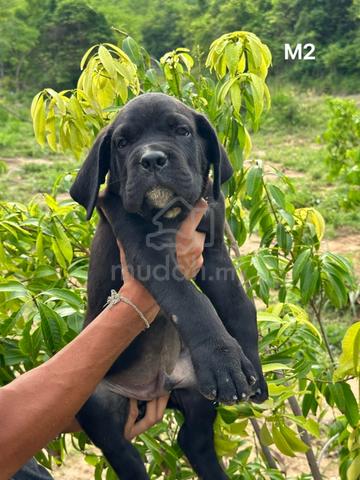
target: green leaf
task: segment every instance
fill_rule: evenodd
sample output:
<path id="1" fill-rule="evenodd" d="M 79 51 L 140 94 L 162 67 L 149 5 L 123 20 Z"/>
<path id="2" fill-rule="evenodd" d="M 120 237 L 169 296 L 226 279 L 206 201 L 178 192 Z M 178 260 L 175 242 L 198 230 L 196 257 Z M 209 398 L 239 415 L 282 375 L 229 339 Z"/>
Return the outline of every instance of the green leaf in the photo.
<path id="1" fill-rule="evenodd" d="M 246 420 L 242 420 L 244 421 L 238 421 L 228 425 L 227 430 L 230 434 L 235 435 L 243 436 L 246 435 L 246 428 L 248 424 L 248 421 Z"/>
<path id="2" fill-rule="evenodd" d="M 124 51 L 134 63 L 138 65 L 142 60 L 141 49 L 140 45 L 131 37 L 129 36 L 124 39 L 122 43 L 122 47 Z"/>
<path id="3" fill-rule="evenodd" d="M 20 298 L 27 297 L 28 293 L 27 289 L 23 286 L 23 284 L 17 281 L 13 280 L 8 280 L 10 281 L 4 281 L 0 283 L 0 292 L 11 293 L 10 299 L 16 298 Z"/>
<path id="4" fill-rule="evenodd" d="M 293 451 L 298 452 L 304 453 L 308 451 L 309 450 L 309 446 L 302 441 L 302 440 L 298 438 L 295 432 L 283 423 L 282 422 L 279 426 L 280 431 L 287 442 Z"/>
<path id="5" fill-rule="evenodd" d="M 19 341 L 19 348 L 24 354 L 29 356 L 32 362 L 35 363 L 36 359 L 41 347 L 41 331 L 38 327 L 32 334 L 31 332 L 32 324 L 32 320 L 28 321 L 23 329 L 21 338 Z"/>
<path id="6" fill-rule="evenodd" d="M 250 86 L 252 94 L 254 109 L 254 113 L 253 117 L 254 121 L 254 125 L 255 131 L 257 128 L 257 124 L 260 118 L 264 105 L 264 83 L 261 78 L 254 74 L 248 73 L 250 81 Z"/>
<path id="7" fill-rule="evenodd" d="M 40 293 L 45 296 L 49 297 L 48 301 L 57 300 L 62 300 L 67 304 L 73 307 L 77 310 L 82 309 L 84 305 L 82 299 L 74 292 L 68 289 L 53 288 Z"/>
<path id="8" fill-rule="evenodd" d="M 190 72 L 194 64 L 194 61 L 192 57 L 187 53 L 181 53 L 180 52 L 179 57 L 185 65 L 187 69 L 188 72 Z"/>
<path id="9" fill-rule="evenodd" d="M 293 228 L 295 223 L 295 220 L 292 214 L 280 208 L 278 211 L 278 213 L 282 218 L 289 226 L 291 228 Z M 289 210 L 289 206 L 287 203 L 287 207 Z"/>
<path id="10" fill-rule="evenodd" d="M 262 178 L 263 172 L 262 168 L 258 166 L 254 166 L 248 171 L 246 179 L 246 194 L 253 199 L 260 196 L 262 188 Z"/>
<path id="11" fill-rule="evenodd" d="M 93 46 L 89 48 L 82 58 L 80 65 L 80 69 L 83 70 L 86 62 L 88 58 L 93 51 L 94 49 L 98 47 L 98 45 L 93 45 Z"/>
<path id="12" fill-rule="evenodd" d="M 314 383 L 310 382 L 309 386 L 307 388 L 307 393 L 303 396 L 302 405 L 302 412 L 305 417 L 307 416 L 310 410 L 315 403 L 317 404 L 315 396 L 315 387 Z"/>
<path id="13" fill-rule="evenodd" d="M 354 459 L 352 461 L 347 471 L 347 473 L 346 480 L 359 480 L 360 474 L 360 453 L 358 453 Z"/>
<path id="14" fill-rule="evenodd" d="M 284 455 L 292 457 L 295 457 L 295 454 L 293 450 L 290 446 L 285 438 L 278 428 L 273 425 L 272 428 L 272 436 L 274 440 L 274 442 L 277 447 Z"/>
<path id="15" fill-rule="evenodd" d="M 325 222 L 322 216 L 319 211 L 312 207 L 308 208 L 300 208 L 295 210 L 295 215 L 304 223 L 309 223 L 313 225 L 316 233 L 317 238 L 320 240 L 323 238 L 325 231 Z"/>
<path id="16" fill-rule="evenodd" d="M 100 45 L 98 50 L 98 54 L 101 61 L 104 67 L 111 77 L 115 77 L 115 72 L 116 70 L 114 64 L 114 59 L 109 51 L 102 45 Z"/>
<path id="17" fill-rule="evenodd" d="M 304 303 L 308 303 L 308 301 L 312 298 L 316 291 L 318 287 L 319 283 L 320 273 L 313 263 L 314 262 L 309 261 L 305 265 L 300 275 L 300 283 L 301 295 Z"/>
<path id="18" fill-rule="evenodd" d="M 282 223 L 278 223 L 277 225 L 276 234 L 277 242 L 279 246 L 286 254 L 290 252 L 292 245 L 292 238 L 290 234 L 286 231 L 285 227 Z"/>
<path id="19" fill-rule="evenodd" d="M 8 366 L 17 365 L 27 361 L 29 356 L 23 354 L 18 345 L 14 341 L 10 340 L 4 340 L 2 343 L 2 348 L 3 352 L 2 355 L 4 359 L 5 365 Z"/>
<path id="20" fill-rule="evenodd" d="M 33 113 L 32 116 L 35 136 L 37 141 L 41 146 L 45 146 L 45 142 L 46 108 L 46 103 L 44 99 L 44 95 L 41 91 L 34 99 L 31 109 Z"/>
<path id="21" fill-rule="evenodd" d="M 264 422 L 260 430 L 260 437 L 261 441 L 264 445 L 268 446 L 274 443 L 274 441 L 270 432 L 267 426 L 266 422 Z"/>
<path id="22" fill-rule="evenodd" d="M 44 243 L 43 234 L 41 230 L 39 230 L 36 241 L 36 254 L 38 258 L 39 262 L 42 262 L 44 255 Z"/>
<path id="23" fill-rule="evenodd" d="M 268 183 L 267 188 L 272 199 L 280 209 L 286 210 L 286 205 L 285 194 L 276 186 Z"/>
<path id="24" fill-rule="evenodd" d="M 37 305 L 41 320 L 41 329 L 44 341 L 48 355 L 54 355 L 63 345 L 63 334 L 66 332 L 67 328 L 66 324 L 62 318 L 53 310 L 46 305 L 40 302 L 37 302 Z"/>
<path id="25" fill-rule="evenodd" d="M 261 254 L 257 254 L 259 255 L 254 255 L 251 260 L 252 265 L 254 266 L 259 276 L 269 285 L 273 285 L 273 280 L 270 271 L 267 266 L 262 257 Z"/>
<path id="26" fill-rule="evenodd" d="M 339 358 L 339 365 L 334 374 L 334 379 L 340 379 L 346 375 L 358 375 L 359 369 L 359 364 L 360 358 L 359 354 L 360 338 L 360 320 L 351 325 L 346 332 L 342 341 L 342 352 Z"/>
<path id="27" fill-rule="evenodd" d="M 240 111 L 241 105 L 241 96 L 240 87 L 238 83 L 235 83 L 231 86 L 230 91 L 231 101 L 235 111 L 238 112 Z"/>
<path id="28" fill-rule="evenodd" d="M 264 373 L 277 371 L 278 370 L 291 370 L 291 367 L 285 364 L 278 362 L 274 362 L 272 363 L 264 363 L 263 366 L 263 371 Z"/>
<path id="29" fill-rule="evenodd" d="M 345 401 L 345 406 L 344 413 L 351 426 L 355 428 L 358 424 L 359 420 L 359 406 L 355 397 L 349 385 L 345 382 L 340 384 L 342 388 Z"/>
<path id="30" fill-rule="evenodd" d="M 265 215 L 269 215 L 268 209 L 266 204 L 264 203 L 255 203 L 251 208 L 249 218 L 249 232 L 252 233 L 255 227 L 262 218 Z"/>
<path id="31" fill-rule="evenodd" d="M 301 252 L 297 257 L 293 266 L 292 273 L 293 282 L 295 285 L 298 281 L 303 270 L 305 265 L 307 264 L 311 254 L 311 250 L 310 249 L 306 249 Z"/>
<path id="32" fill-rule="evenodd" d="M 238 42 L 236 43 L 229 43 L 226 45 L 224 53 L 225 57 L 226 64 L 229 70 L 231 76 L 234 76 L 237 70 L 238 62 L 239 62 L 240 54 L 242 49 L 242 45 Z"/>
<path id="33" fill-rule="evenodd" d="M 55 236 L 53 240 L 53 249 L 57 259 L 62 267 L 66 269 L 66 262 L 67 264 L 71 263 L 73 256 L 73 251 L 71 243 L 65 232 L 64 227 L 54 219 L 52 226 L 52 229 Z M 64 258 L 65 262 L 61 259 Z"/>
<path id="34" fill-rule="evenodd" d="M 339 410 L 344 414 L 345 414 L 345 400 L 344 391 L 340 382 L 333 384 L 329 384 L 329 388 L 332 395 L 334 401 Z"/>
<path id="35" fill-rule="evenodd" d="M 97 465 L 99 461 L 99 457 L 97 455 L 93 454 L 87 454 L 86 456 L 85 454 L 85 459 L 86 463 L 87 463 L 92 466 L 96 466 Z"/>

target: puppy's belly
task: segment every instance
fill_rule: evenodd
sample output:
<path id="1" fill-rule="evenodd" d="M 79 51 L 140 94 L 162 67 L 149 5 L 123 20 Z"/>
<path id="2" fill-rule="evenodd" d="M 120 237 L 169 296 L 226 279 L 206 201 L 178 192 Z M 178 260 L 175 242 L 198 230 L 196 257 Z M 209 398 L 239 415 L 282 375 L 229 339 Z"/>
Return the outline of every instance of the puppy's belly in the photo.
<path id="1" fill-rule="evenodd" d="M 184 346 L 174 325 L 164 316 L 160 314 L 148 330 L 144 331 L 128 348 L 123 356 L 120 356 L 117 362 L 116 369 L 112 369 L 104 380 L 110 390 L 126 397 L 147 401 L 169 393 L 172 389 L 193 387 L 197 384 L 195 374 L 188 349 Z"/>

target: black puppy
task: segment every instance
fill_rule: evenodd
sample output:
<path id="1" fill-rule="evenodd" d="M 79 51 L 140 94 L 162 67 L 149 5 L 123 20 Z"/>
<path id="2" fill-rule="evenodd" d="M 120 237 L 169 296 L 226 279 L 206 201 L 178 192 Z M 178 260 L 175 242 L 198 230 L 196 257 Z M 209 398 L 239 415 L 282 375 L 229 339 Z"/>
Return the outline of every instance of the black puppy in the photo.
<path id="1" fill-rule="evenodd" d="M 92 244 L 88 282 L 88 307 L 85 326 L 100 313 L 112 288 L 118 290 L 122 284 L 117 238 L 122 243 L 128 264 L 133 274 L 151 293 L 161 307 L 161 312 L 148 330 L 139 335 L 115 363 L 78 415 L 80 423 L 91 439 L 102 451 L 120 478 L 124 480 L 140 480 L 149 478 L 137 450 L 122 436 L 128 413 L 128 399 L 149 400 L 172 390 L 169 407 L 180 409 L 185 419 L 178 437 L 179 443 L 199 477 L 208 480 L 220 480 L 228 478 L 218 462 L 213 445 L 213 422 L 216 416 L 214 401 L 230 404 L 250 397 L 258 403 L 267 398 L 267 389 L 258 355 L 258 338 L 255 308 L 244 292 L 224 244 L 224 200 L 219 186 L 232 176 L 232 169 L 226 154 L 207 119 L 175 99 L 163 94 L 144 94 L 131 101 L 122 109 L 112 124 L 101 132 L 94 144 L 71 189 L 71 196 L 87 209 L 89 219 L 97 203 L 101 219 Z M 198 229 L 206 233 L 206 245 L 203 253 L 204 264 L 196 279 L 197 287 L 182 276 L 177 266 L 174 250 L 176 230 L 200 197 L 208 198 L 209 209 Z M 99 188 L 109 173 L 105 193 L 98 199 Z M 208 179 L 211 164 L 213 168 L 213 183 Z"/>

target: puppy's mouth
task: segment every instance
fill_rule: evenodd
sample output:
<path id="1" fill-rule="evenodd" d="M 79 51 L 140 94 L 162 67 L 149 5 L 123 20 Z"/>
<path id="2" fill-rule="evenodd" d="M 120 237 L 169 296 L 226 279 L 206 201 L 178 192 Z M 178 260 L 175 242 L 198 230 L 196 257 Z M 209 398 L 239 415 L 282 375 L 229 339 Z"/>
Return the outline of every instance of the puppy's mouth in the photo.
<path id="1" fill-rule="evenodd" d="M 145 193 L 145 198 L 149 206 L 159 210 L 163 210 L 163 216 L 166 218 L 175 218 L 181 212 L 181 208 L 178 206 L 176 206 L 176 197 L 175 193 L 171 190 L 165 187 L 157 186 L 152 188 Z"/>

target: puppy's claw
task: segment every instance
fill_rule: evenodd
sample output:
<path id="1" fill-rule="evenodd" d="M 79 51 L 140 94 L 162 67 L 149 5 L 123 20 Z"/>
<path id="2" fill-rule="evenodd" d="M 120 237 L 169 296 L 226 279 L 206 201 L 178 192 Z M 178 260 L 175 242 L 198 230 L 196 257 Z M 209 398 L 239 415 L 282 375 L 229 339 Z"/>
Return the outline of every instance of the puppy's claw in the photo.
<path id="1" fill-rule="evenodd" d="M 255 384 L 257 380 L 256 381 L 256 377 L 252 376 L 251 375 L 249 379 L 250 385 L 254 385 Z"/>

